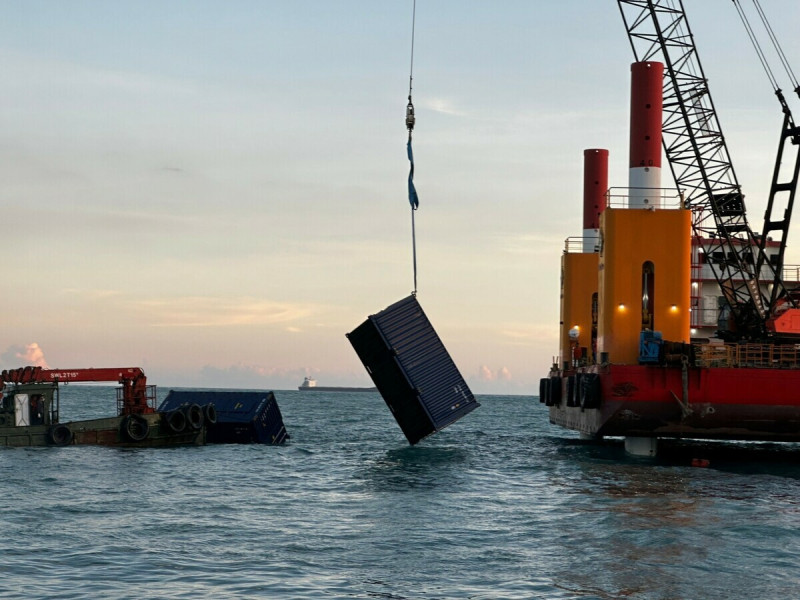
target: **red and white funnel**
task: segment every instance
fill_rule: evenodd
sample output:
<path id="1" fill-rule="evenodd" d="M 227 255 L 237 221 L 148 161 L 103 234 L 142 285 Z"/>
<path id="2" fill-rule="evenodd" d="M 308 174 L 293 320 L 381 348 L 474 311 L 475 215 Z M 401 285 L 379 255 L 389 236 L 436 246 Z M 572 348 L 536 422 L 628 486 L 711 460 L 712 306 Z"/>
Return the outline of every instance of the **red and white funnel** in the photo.
<path id="1" fill-rule="evenodd" d="M 630 159 L 629 184 L 629 208 L 660 208 L 662 192 L 661 187 L 661 158 L 662 138 L 663 76 L 664 64 L 657 62 L 648 61 L 633 63 L 631 67 Z"/>
<path id="2" fill-rule="evenodd" d="M 584 199 L 583 252 L 588 253 L 599 251 L 599 229 L 600 215 L 606 207 L 606 193 L 608 189 L 608 161 L 609 151 L 605 149 L 585 149 L 584 154 L 584 178 L 583 195 Z"/>

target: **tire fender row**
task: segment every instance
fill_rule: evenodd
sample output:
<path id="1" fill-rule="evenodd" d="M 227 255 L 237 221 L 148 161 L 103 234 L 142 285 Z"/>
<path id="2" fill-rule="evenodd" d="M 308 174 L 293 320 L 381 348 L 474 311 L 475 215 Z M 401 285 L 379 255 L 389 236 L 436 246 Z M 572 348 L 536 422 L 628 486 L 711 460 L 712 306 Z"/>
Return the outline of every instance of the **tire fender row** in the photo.
<path id="1" fill-rule="evenodd" d="M 556 375 L 540 379 L 539 400 L 547 406 L 559 406 L 564 402 L 567 407 L 579 407 L 583 409 L 593 409 L 601 407 L 602 395 L 599 375 L 595 373 L 576 373 L 565 377 Z"/>

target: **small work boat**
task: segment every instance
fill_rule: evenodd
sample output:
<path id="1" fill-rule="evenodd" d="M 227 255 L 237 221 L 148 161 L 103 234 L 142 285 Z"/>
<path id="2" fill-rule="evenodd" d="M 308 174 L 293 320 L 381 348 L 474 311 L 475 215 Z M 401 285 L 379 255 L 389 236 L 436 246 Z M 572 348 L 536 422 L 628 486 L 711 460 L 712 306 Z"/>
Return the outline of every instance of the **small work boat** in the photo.
<path id="1" fill-rule="evenodd" d="M 96 445 L 124 447 L 157 447 L 204 444 L 206 436 L 206 423 L 216 422 L 216 415 L 213 406 L 202 407 L 194 404 L 178 410 L 159 412 L 155 409 L 156 387 L 146 384 L 146 378 L 141 368 L 49 370 L 38 367 L 27 367 L 0 372 L 0 446 L 24 447 L 39 446 Z M 117 416 L 75 421 L 62 423 L 59 419 L 60 401 L 60 384 L 80 382 L 104 382 L 113 381 L 122 384 L 117 390 Z"/>

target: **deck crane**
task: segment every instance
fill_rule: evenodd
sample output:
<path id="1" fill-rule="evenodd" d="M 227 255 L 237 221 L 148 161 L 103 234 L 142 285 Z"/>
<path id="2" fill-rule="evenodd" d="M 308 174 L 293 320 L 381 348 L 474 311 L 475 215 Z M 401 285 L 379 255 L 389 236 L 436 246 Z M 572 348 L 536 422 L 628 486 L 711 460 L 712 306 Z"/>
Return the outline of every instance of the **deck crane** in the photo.
<path id="1" fill-rule="evenodd" d="M 110 368 L 54 369 L 47 369 L 40 367 L 28 366 L 22 368 L 0 371 L 0 391 L 6 383 L 19 384 L 44 383 L 116 382 L 122 386 L 116 389 L 119 415 L 142 414 L 155 413 L 155 386 L 147 386 L 145 373 L 138 367 Z"/>
<path id="2" fill-rule="evenodd" d="M 663 145 L 676 184 L 683 195 L 686 206 L 693 211 L 692 221 L 693 233 L 705 254 L 731 312 L 731 328 L 721 324 L 720 335 L 726 339 L 746 339 L 756 341 L 796 341 L 800 336 L 800 310 L 797 299 L 788 290 L 782 277 L 784 255 L 800 166 L 800 129 L 794 123 L 790 110 L 780 89 L 774 86 L 784 114 L 784 119 L 764 226 L 760 237 L 752 231 L 747 221 L 744 197 L 733 167 L 681 0 L 617 0 L 636 61 L 659 61 L 664 63 Z M 794 146 L 795 156 L 793 173 L 788 179 L 782 178 L 781 164 L 787 142 Z M 770 261 L 765 252 L 768 235 L 780 237 L 777 260 Z M 775 216 L 778 197 L 784 197 L 784 214 Z M 761 282 L 773 284 L 768 294 L 762 290 Z"/>

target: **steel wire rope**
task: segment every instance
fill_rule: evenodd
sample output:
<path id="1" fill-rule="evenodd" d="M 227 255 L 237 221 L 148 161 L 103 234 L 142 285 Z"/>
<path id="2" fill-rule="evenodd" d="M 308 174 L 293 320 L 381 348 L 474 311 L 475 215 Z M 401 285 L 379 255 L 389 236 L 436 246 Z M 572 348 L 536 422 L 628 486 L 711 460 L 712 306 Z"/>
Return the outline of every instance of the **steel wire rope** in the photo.
<path id="1" fill-rule="evenodd" d="M 761 6 L 759 0 L 753 0 L 754 5 L 771 40 L 775 49 L 791 83 L 796 91 L 800 92 L 800 85 L 787 59 L 766 15 Z"/>
<path id="2" fill-rule="evenodd" d="M 415 220 L 415 213 L 418 208 L 418 197 L 413 183 L 414 167 L 412 148 L 411 144 L 412 140 L 412 133 L 415 123 L 415 113 L 412 100 L 415 33 L 416 7 L 416 0 L 413 0 L 412 9 L 412 22 L 409 77 L 409 84 L 408 103 L 406 109 L 406 125 L 408 132 L 407 152 L 410 163 L 409 183 L 409 200 L 411 208 L 412 250 L 413 276 L 413 294 L 416 295 L 417 291 L 417 260 L 416 243 Z"/>
<path id="3" fill-rule="evenodd" d="M 733 0 L 733 3 L 736 9 L 759 59 L 772 86 L 774 91 L 778 91 L 779 87 L 776 79 L 771 69 L 764 53 L 761 47 L 742 7 L 738 0 Z"/>
<path id="4" fill-rule="evenodd" d="M 413 0 L 412 13 L 412 24 L 411 41 L 410 64 L 409 87 L 409 102 L 411 101 L 412 91 L 413 73 L 414 53 L 415 31 L 415 20 L 416 4 L 416 0 Z"/>

